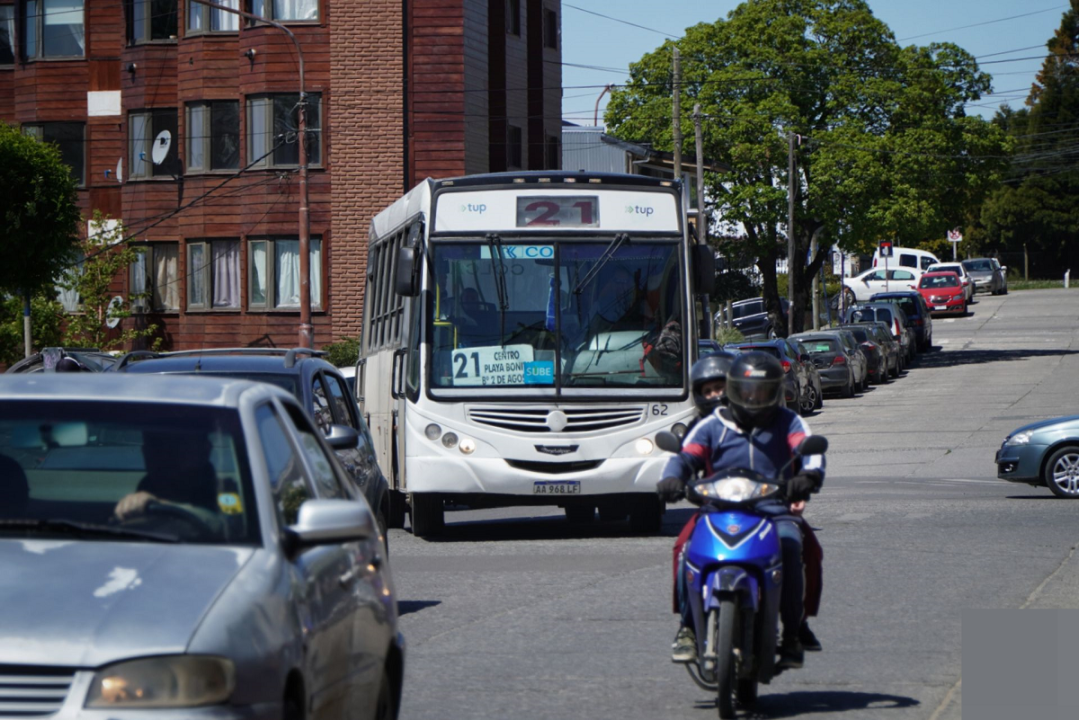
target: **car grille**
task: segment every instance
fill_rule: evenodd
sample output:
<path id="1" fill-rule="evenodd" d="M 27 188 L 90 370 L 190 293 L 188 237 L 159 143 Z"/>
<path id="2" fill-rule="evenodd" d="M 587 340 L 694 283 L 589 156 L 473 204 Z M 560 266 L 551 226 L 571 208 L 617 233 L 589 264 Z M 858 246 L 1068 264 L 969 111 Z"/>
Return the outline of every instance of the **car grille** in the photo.
<path id="1" fill-rule="evenodd" d="M 58 712 L 65 700 L 74 678 L 75 670 L 68 668 L 60 668 L 28 666 L 0 665 L 0 717 L 12 716 L 25 717 L 46 716 Z"/>
<path id="2" fill-rule="evenodd" d="M 952 300 L 952 296 L 930 296 L 931 303 L 938 304 L 944 304 Z"/>
<path id="3" fill-rule="evenodd" d="M 552 432 L 577 433 L 610 429 L 637 424 L 643 419 L 645 406 L 592 407 L 577 408 L 535 408 L 479 407 L 469 408 L 468 415 L 472 422 L 502 429 L 533 433 L 548 433 Z M 564 419 L 557 412 L 564 414 Z"/>
<path id="4" fill-rule="evenodd" d="M 604 462 L 603 460 L 587 461 L 562 462 L 525 461 L 517 460 L 506 460 L 507 464 L 516 469 L 545 474 L 561 474 L 585 471 L 597 468 Z"/>

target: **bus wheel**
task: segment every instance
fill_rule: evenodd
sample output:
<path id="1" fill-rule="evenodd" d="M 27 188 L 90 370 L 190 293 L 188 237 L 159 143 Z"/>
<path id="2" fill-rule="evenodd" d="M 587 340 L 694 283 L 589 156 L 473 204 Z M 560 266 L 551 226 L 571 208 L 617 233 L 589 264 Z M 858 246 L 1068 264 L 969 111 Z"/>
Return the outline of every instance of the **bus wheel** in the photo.
<path id="1" fill-rule="evenodd" d="M 443 500 L 440 495 L 432 493 L 413 493 L 411 497 L 411 522 L 413 535 L 420 537 L 429 537 L 437 535 L 444 529 L 444 513 Z"/>
<path id="2" fill-rule="evenodd" d="M 407 511 L 407 499 L 404 493 L 398 491 L 388 490 L 389 502 L 389 511 L 387 515 L 387 527 L 393 529 L 403 529 L 405 524 L 405 518 Z"/>
<path id="3" fill-rule="evenodd" d="M 618 501 L 617 502 L 605 503 L 599 504 L 598 509 L 600 521 L 605 523 L 625 521 L 628 515 L 628 509 L 625 503 Z"/>
<path id="4" fill-rule="evenodd" d="M 658 494 L 646 494 L 642 493 L 640 497 L 634 498 L 630 506 L 630 528 L 632 532 L 641 534 L 654 533 L 660 531 L 663 509 L 663 505 Z"/>
<path id="5" fill-rule="evenodd" d="M 591 505 L 571 504 L 564 508 L 567 519 L 569 523 L 578 525 L 591 523 L 595 520 L 596 507 Z"/>

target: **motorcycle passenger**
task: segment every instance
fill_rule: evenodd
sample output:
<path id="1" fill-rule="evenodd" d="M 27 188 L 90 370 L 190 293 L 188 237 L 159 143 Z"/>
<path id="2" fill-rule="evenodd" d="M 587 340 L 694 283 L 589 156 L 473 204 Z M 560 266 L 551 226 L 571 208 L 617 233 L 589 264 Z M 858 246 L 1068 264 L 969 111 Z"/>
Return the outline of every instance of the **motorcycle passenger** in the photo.
<path id="1" fill-rule="evenodd" d="M 657 489 L 668 501 L 682 497 L 686 483 L 700 471 L 710 474 L 733 468 L 750 468 L 767 475 L 774 475 L 791 459 L 793 450 L 811 431 L 803 419 L 782 405 L 784 372 L 777 359 L 763 352 L 748 352 L 737 357 L 728 370 L 725 391 L 726 404 L 721 404 L 689 432 L 683 442 L 682 451 L 668 461 Z M 804 620 L 805 609 L 802 529 L 798 517 L 810 495 L 819 490 L 824 478 L 824 458 L 818 454 L 802 458 L 800 467 L 789 467 L 785 473 L 788 478 L 785 497 L 756 505 L 757 511 L 772 515 L 781 542 L 783 575 L 780 615 L 783 627 L 777 669 L 800 668 L 804 660 L 804 641 L 814 649 L 820 648 Z M 682 623 L 674 642 L 672 658 L 675 662 L 692 662 L 696 657 L 696 639 L 684 586 L 679 588 L 679 601 Z M 679 561 L 678 577 L 684 576 L 684 561 Z M 682 531 L 687 540 L 691 531 Z"/>

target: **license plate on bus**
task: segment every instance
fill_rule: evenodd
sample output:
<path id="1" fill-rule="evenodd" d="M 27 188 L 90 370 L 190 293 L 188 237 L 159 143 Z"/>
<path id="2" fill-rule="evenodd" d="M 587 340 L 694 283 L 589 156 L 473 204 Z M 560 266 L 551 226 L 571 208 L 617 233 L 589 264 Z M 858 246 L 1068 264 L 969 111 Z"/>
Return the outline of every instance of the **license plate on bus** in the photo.
<path id="1" fill-rule="evenodd" d="M 533 493 L 539 495 L 563 495 L 580 494 L 580 481 L 535 481 Z"/>

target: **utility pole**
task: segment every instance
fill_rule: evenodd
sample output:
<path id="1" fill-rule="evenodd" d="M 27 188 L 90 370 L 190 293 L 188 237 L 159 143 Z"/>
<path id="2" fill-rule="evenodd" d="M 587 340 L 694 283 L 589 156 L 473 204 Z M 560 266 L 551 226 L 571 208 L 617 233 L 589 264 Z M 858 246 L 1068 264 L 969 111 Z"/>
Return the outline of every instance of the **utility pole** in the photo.
<path id="1" fill-rule="evenodd" d="M 676 46 L 673 50 L 673 107 L 672 118 L 673 140 L 673 165 L 674 179 L 680 182 L 682 171 L 682 157 L 681 153 L 682 137 L 680 117 L 680 98 L 681 78 L 680 53 Z"/>
<path id="2" fill-rule="evenodd" d="M 788 335 L 794 334 L 795 328 L 795 314 L 793 310 L 796 305 L 796 274 L 794 269 L 795 251 L 794 211 L 795 205 L 795 156 L 794 152 L 795 140 L 795 134 L 789 130 L 788 135 L 788 222 L 787 226 L 788 242 L 788 293 L 791 310 L 788 314 Z"/>
<path id="3" fill-rule="evenodd" d="M 820 287 L 819 274 L 815 272 L 812 282 L 812 312 L 813 316 L 812 325 L 813 330 L 820 330 L 820 314 L 819 295 Z M 818 240 L 818 233 L 814 232 L 811 239 L 810 248 L 810 257 L 815 259 L 817 255 L 819 245 Z M 821 273 L 823 273 L 823 264 L 821 267 Z"/>
<path id="4" fill-rule="evenodd" d="M 702 128 L 699 103 L 694 106 L 693 116 L 695 128 L 696 169 L 697 173 L 697 223 L 699 239 L 706 247 L 710 247 L 708 241 L 709 223 L 705 211 L 704 176 L 703 145 Z M 709 338 L 713 337 L 712 331 L 713 323 L 710 307 L 710 297 L 706 294 L 702 294 L 701 299 L 704 317 L 702 321 L 702 337 Z"/>
<path id="5" fill-rule="evenodd" d="M 310 231 L 308 177 L 308 161 L 306 143 L 307 99 L 305 89 L 304 59 L 300 43 L 291 30 L 281 23 L 209 0 L 189 0 L 209 7 L 274 27 L 282 31 L 289 37 L 296 49 L 298 59 L 299 91 L 297 129 L 299 190 L 300 194 L 298 239 L 299 244 L 300 294 L 300 321 L 298 331 L 298 347 L 313 348 L 313 327 L 311 321 L 310 275 Z"/>

